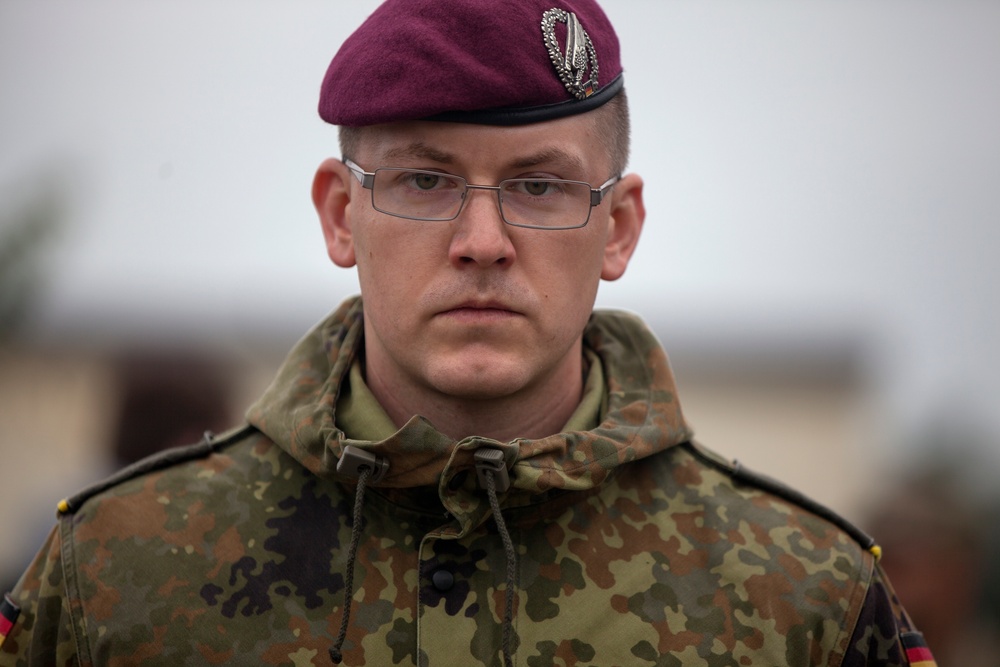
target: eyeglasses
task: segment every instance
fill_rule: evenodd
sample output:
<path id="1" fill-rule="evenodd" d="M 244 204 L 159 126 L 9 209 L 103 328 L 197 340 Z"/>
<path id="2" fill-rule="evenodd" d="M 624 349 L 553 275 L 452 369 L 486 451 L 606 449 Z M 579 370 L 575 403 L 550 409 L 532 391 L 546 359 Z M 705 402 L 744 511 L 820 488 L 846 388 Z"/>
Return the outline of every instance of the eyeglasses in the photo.
<path id="1" fill-rule="evenodd" d="M 380 168 L 368 173 L 351 160 L 344 157 L 343 161 L 363 187 L 371 191 L 372 205 L 377 211 L 400 218 L 425 221 L 447 221 L 455 219 L 461 212 L 470 189 L 496 191 L 501 216 L 505 223 L 513 226 L 537 229 L 556 230 L 580 228 L 588 224 L 592 208 L 599 205 L 621 176 L 614 176 L 596 189 L 586 182 L 558 179 L 536 178 L 505 179 L 495 186 L 469 184 L 464 178 L 442 172 L 401 168 Z"/>

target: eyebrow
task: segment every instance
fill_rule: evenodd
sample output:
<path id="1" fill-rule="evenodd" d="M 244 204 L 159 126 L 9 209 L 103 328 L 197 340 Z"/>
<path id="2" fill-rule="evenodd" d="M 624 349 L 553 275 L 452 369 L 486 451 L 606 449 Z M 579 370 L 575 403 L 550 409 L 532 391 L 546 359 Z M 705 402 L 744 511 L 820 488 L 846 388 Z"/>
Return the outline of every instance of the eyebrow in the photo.
<path id="1" fill-rule="evenodd" d="M 426 159 L 445 164 L 451 164 L 455 162 L 455 157 L 451 154 L 432 147 L 422 142 L 416 141 L 404 147 L 393 148 L 387 151 L 384 155 L 384 159 L 403 158 L 417 158 Z"/>
<path id="2" fill-rule="evenodd" d="M 558 148 L 550 148 L 534 154 L 515 159 L 510 165 L 515 168 L 527 168 L 537 166 L 543 164 L 553 164 L 574 170 L 580 172 L 584 172 L 584 163 L 579 157 Z"/>
<path id="3" fill-rule="evenodd" d="M 522 169 L 545 164 L 552 164 L 578 172 L 585 172 L 585 165 L 581 158 L 557 147 L 551 147 L 529 155 L 518 157 L 508 164 L 507 168 Z M 453 164 L 457 162 L 457 158 L 454 154 L 440 150 L 420 141 L 416 141 L 405 146 L 388 149 L 382 158 L 388 160 L 406 158 L 413 158 L 430 160 L 442 164 Z"/>

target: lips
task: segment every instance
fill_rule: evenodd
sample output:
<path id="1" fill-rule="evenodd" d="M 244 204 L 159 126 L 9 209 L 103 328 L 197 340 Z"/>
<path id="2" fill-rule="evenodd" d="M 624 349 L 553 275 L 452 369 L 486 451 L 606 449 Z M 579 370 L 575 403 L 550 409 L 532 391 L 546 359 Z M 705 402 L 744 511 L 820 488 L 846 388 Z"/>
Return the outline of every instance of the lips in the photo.
<path id="1" fill-rule="evenodd" d="M 466 321 L 496 321 L 521 315 L 521 313 L 503 302 L 492 300 L 470 300 L 455 305 L 440 312 L 439 315 Z"/>
<path id="2" fill-rule="evenodd" d="M 462 310 L 466 309 L 473 310 L 489 310 L 504 311 L 514 313 L 518 312 L 503 302 L 491 300 L 486 301 L 474 300 L 470 300 L 457 305 L 448 310 Z"/>

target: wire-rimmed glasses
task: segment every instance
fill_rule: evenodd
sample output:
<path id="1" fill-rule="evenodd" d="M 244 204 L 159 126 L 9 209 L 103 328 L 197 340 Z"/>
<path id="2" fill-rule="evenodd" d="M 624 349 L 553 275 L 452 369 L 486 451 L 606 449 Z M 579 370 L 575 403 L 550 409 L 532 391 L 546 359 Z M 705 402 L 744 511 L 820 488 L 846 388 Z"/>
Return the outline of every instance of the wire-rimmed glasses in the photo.
<path id="1" fill-rule="evenodd" d="M 620 179 L 620 175 L 611 178 L 597 188 L 583 181 L 542 178 L 525 178 L 505 179 L 495 186 L 469 184 L 463 177 L 441 172 L 417 169 L 384 167 L 369 173 L 345 157 L 344 162 L 363 187 L 370 190 L 374 209 L 391 216 L 420 221 L 450 221 L 460 214 L 470 189 L 490 190 L 496 192 L 501 216 L 506 224 L 535 229 L 558 230 L 584 227 L 588 223 L 592 208 L 599 205 L 610 190 Z"/>

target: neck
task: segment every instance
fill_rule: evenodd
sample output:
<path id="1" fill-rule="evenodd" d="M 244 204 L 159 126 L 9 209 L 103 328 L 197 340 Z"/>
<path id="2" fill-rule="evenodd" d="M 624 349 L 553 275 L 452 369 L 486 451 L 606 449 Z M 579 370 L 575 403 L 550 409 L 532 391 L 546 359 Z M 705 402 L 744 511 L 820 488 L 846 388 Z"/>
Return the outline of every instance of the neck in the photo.
<path id="1" fill-rule="evenodd" d="M 537 386 L 529 386 L 507 396 L 479 398 L 458 397 L 397 381 L 386 381 L 386 377 L 369 365 L 367 369 L 366 384 L 398 429 L 416 414 L 425 417 L 441 432 L 451 438 L 458 440 L 471 436 L 481 436 L 504 442 L 519 438 L 536 439 L 560 432 L 580 403 L 583 387 L 581 347 L 578 343 L 559 367 Z"/>

